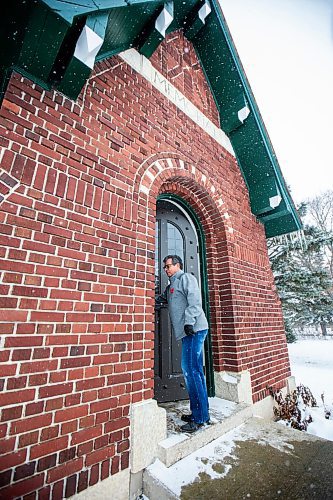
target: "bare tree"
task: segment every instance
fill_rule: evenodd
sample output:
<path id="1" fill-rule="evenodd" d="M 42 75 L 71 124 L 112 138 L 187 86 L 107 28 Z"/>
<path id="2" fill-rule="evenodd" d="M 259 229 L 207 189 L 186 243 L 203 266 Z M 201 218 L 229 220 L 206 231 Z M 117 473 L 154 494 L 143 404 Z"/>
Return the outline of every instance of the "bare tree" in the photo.
<path id="1" fill-rule="evenodd" d="M 333 190 L 328 190 L 322 194 L 306 202 L 307 208 L 307 214 L 312 220 L 313 224 L 318 227 L 324 232 L 333 234 Z M 326 261 L 331 278 L 333 279 L 333 242 L 328 242 L 325 246 L 325 253 Z"/>

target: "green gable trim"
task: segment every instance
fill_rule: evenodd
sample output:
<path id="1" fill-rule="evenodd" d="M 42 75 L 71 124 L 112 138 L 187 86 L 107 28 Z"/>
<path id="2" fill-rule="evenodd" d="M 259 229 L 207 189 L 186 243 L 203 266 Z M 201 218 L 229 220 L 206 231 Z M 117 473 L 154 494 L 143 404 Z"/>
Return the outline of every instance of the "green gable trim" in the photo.
<path id="1" fill-rule="evenodd" d="M 148 58 L 163 40 L 165 34 L 181 29 L 193 44 L 213 95 L 219 112 L 221 128 L 229 137 L 249 192 L 252 212 L 264 225 L 267 238 L 299 230 L 303 228 L 284 180 L 274 151 L 221 10 L 218 0 L 186 0 L 163 1 L 159 0 L 86 0 L 82 1 L 48 0 L 13 0 L 6 8 L 2 19 L 3 27 L 0 31 L 0 44 L 8 49 L 0 53 L 0 87 L 2 99 L 11 74 L 14 69 L 46 88 L 57 89 L 72 99 L 76 99 L 91 74 L 94 62 L 110 57 L 130 48 L 135 48 Z M 156 21 L 163 12 L 168 14 L 164 31 Z M 88 38 L 94 40 L 95 48 L 91 54 L 85 50 Z M 205 16 L 200 15 L 205 9 Z"/>

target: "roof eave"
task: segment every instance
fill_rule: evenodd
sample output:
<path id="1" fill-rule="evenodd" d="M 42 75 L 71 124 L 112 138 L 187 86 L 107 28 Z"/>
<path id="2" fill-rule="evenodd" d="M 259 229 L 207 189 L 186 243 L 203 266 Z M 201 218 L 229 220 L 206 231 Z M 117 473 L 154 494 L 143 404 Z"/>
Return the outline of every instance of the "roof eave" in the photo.
<path id="1" fill-rule="evenodd" d="M 15 69 L 47 88 L 56 88 L 72 99 L 76 99 L 90 75 L 95 61 L 118 53 L 133 45 L 148 57 L 163 39 L 156 31 L 156 18 L 165 7 L 170 13 L 170 3 L 162 0 L 85 0 L 84 4 L 57 0 L 28 0 L 26 12 L 19 9 L 20 0 L 13 0 L 9 28 L 0 35 L 5 42 L 11 41 L 8 52 L 0 61 L 4 76 L 1 83 L 4 91 L 11 71 Z M 175 0 L 177 22 L 172 20 L 167 32 L 185 27 L 184 32 L 194 45 L 219 111 L 221 127 L 229 137 L 248 188 L 252 211 L 264 225 L 268 237 L 300 230 L 302 225 L 285 182 L 266 129 L 219 4 L 217 0 L 210 0 L 207 17 L 198 19 L 198 13 L 206 2 L 193 0 L 185 3 Z M 96 44 L 95 53 L 80 58 L 77 49 L 80 37 L 92 35 Z M 129 26 L 127 36 L 115 36 L 113 30 L 115 16 L 122 16 L 124 26 Z M 14 25 L 19 34 L 12 41 L 10 30 Z M 132 14 L 137 15 L 132 23 L 125 23 Z M 106 43 L 111 32 L 112 43 Z"/>

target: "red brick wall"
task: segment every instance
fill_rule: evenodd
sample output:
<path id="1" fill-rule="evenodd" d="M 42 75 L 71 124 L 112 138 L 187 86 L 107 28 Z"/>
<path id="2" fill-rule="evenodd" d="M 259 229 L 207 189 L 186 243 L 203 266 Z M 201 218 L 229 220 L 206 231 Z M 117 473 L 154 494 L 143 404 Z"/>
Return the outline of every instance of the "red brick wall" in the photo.
<path id="1" fill-rule="evenodd" d="M 213 96 L 210 91 L 209 86 L 202 70 L 198 59 L 192 45 L 183 35 L 181 31 L 176 31 L 167 36 L 165 42 L 159 46 L 150 59 L 154 67 L 161 73 L 201 111 L 215 124 L 219 127 L 219 117 L 216 105 Z"/>
<path id="2" fill-rule="evenodd" d="M 118 57 L 97 64 L 94 75 L 76 103 L 57 93 L 45 91 L 18 74 L 13 74 L 1 109 L 2 157 L 0 181 L 1 347 L 1 372 L 0 471 L 3 498 L 66 498 L 129 466 L 129 404 L 153 397 L 153 345 L 154 229 L 156 196 L 161 192 L 176 193 L 190 202 L 201 220 L 207 238 L 207 255 L 214 361 L 216 370 L 251 370 L 255 402 L 267 394 L 266 385 L 282 386 L 290 372 L 279 304 L 276 296 L 267 256 L 263 229 L 251 214 L 246 188 L 234 158 Z M 190 47 L 198 93 L 192 92 L 194 102 L 216 122 L 216 113 L 211 96 L 202 96 L 207 90 Z M 178 45 L 166 42 L 153 59 L 179 56 L 177 61 L 185 61 Z M 184 93 L 190 93 L 189 81 L 178 68 L 175 85 L 184 84 Z"/>

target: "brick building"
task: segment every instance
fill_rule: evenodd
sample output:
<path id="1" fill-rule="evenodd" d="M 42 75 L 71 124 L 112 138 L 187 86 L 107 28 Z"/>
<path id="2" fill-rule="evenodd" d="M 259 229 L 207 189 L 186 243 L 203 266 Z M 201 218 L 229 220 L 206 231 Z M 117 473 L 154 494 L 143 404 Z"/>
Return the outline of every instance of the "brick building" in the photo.
<path id="1" fill-rule="evenodd" d="M 1 345 L 0 498 L 36 499 L 69 497 L 106 479 L 127 489 L 131 472 L 139 472 L 153 460 L 157 441 L 165 434 L 165 411 L 157 405 L 162 401 L 186 398 L 179 367 L 177 346 L 172 342 L 166 310 L 155 311 L 154 296 L 166 285 L 160 259 L 169 251 L 183 254 L 188 271 L 198 276 L 210 325 L 210 337 L 205 348 L 205 365 L 209 394 L 257 405 L 264 413 L 270 404 L 268 387 L 285 388 L 290 372 L 282 317 L 267 254 L 265 238 L 298 230 L 301 226 L 256 104 L 217 1 L 88 1 L 84 5 L 53 0 L 17 1 L 8 6 L 0 36 L 9 51 L 2 55 L 0 212 L 1 254 Z M 233 374 L 238 382 L 231 395 L 225 374 Z"/>

